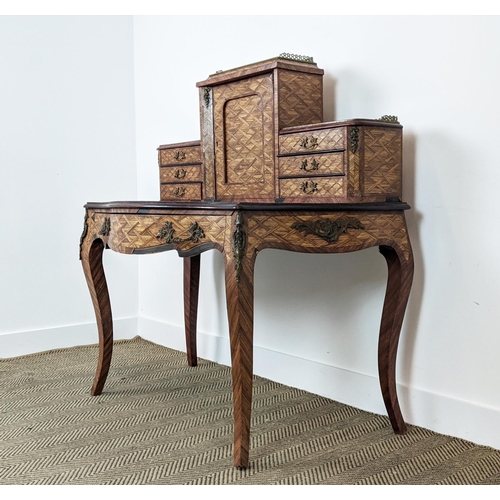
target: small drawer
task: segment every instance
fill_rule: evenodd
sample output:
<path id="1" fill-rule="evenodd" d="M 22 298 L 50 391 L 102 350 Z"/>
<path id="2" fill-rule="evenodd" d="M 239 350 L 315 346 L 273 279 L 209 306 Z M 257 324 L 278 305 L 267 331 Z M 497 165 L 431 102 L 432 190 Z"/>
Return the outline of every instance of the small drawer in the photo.
<path id="1" fill-rule="evenodd" d="M 280 192 L 280 197 L 285 199 L 290 198 L 307 198 L 322 200 L 333 198 L 340 198 L 345 196 L 345 177 L 328 177 L 324 178 L 320 177 L 315 178 L 313 177 L 302 178 L 284 179 L 279 180 Z"/>
<path id="2" fill-rule="evenodd" d="M 162 201 L 169 200 L 177 200 L 184 201 L 201 200 L 201 183 L 172 183 L 168 184 L 160 184 L 160 197 Z"/>
<path id="3" fill-rule="evenodd" d="M 312 155 L 288 156 L 279 158 L 279 176 L 287 177 L 291 176 L 298 177 L 302 177 L 305 175 L 333 175 L 344 174 L 344 152 Z"/>
<path id="4" fill-rule="evenodd" d="M 345 127 L 337 127 L 328 129 L 310 130 L 306 132 L 302 132 L 287 134 L 283 134 L 279 136 L 279 154 L 287 154 L 301 152 L 313 152 L 329 150 L 345 150 Z"/>
<path id="5" fill-rule="evenodd" d="M 170 147 L 172 146 L 164 147 L 160 146 L 158 149 L 158 158 L 159 166 L 186 164 L 201 163 L 201 146 L 177 147 Z"/>
<path id="6" fill-rule="evenodd" d="M 160 167 L 160 183 L 174 182 L 185 181 L 202 181 L 201 172 L 201 167 L 196 165 L 187 165 L 185 166 L 178 166 Z"/>

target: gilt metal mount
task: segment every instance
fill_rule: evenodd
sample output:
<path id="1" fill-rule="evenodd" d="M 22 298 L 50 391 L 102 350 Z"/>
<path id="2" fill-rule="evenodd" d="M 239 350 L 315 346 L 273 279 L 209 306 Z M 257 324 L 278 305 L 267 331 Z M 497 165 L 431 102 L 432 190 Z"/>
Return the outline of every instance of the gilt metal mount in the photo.
<path id="1" fill-rule="evenodd" d="M 209 87 L 205 87 L 203 91 L 203 100 L 205 107 L 207 107 L 208 108 L 210 104 L 210 100 L 211 92 Z"/>
<path id="2" fill-rule="evenodd" d="M 198 243 L 200 239 L 205 238 L 205 234 L 202 228 L 195 222 L 191 224 L 188 230 L 188 237 L 184 238 L 180 238 L 175 235 L 175 230 L 173 226 L 172 222 L 166 222 L 157 234 L 156 238 L 164 241 L 166 244 L 179 243 L 190 241 L 194 243 Z"/>
<path id="3" fill-rule="evenodd" d="M 399 123 L 398 118 L 397 116 L 393 115 L 384 115 L 378 120 L 383 121 L 397 123 Z"/>
<path id="4" fill-rule="evenodd" d="M 178 179 L 182 179 L 186 177 L 187 172 L 185 169 L 181 168 L 182 169 L 176 169 L 174 173 L 174 177 Z"/>
<path id="5" fill-rule="evenodd" d="M 309 167 L 309 163 L 307 159 L 306 159 L 301 162 L 301 164 L 300 169 L 305 171 L 307 172 L 314 171 L 318 170 L 320 165 L 318 161 L 316 159 L 312 159 L 311 164 Z"/>
<path id="6" fill-rule="evenodd" d="M 105 217 L 101 228 L 98 234 L 102 236 L 109 236 L 111 227 L 111 223 L 110 218 L 106 217 Z"/>
<path id="7" fill-rule="evenodd" d="M 317 138 L 313 136 L 309 137 L 305 137 L 300 140 L 300 146 L 306 149 L 315 149 L 318 145 L 318 138 Z"/>
<path id="8" fill-rule="evenodd" d="M 173 190 L 173 194 L 178 197 L 183 197 L 185 194 L 186 193 L 186 189 L 183 187 L 177 187 Z"/>
<path id="9" fill-rule="evenodd" d="M 312 194 L 318 191 L 318 184 L 312 180 L 302 182 L 300 189 L 306 194 Z"/>
<path id="10" fill-rule="evenodd" d="M 301 55 L 286 53 L 281 53 L 279 56 L 280 58 L 285 59 L 301 62 L 314 64 L 314 62 L 313 57 Z"/>
<path id="11" fill-rule="evenodd" d="M 304 235 L 315 235 L 323 239 L 329 243 L 337 242 L 341 233 L 347 233 L 347 229 L 364 229 L 364 227 L 358 219 L 343 217 L 335 221 L 328 219 L 324 219 L 308 222 L 296 222 L 290 227 L 304 233 Z"/>
<path id="12" fill-rule="evenodd" d="M 233 233 L 233 252 L 235 259 L 236 281 L 239 282 L 240 280 L 240 275 L 242 267 L 242 262 L 247 239 L 246 233 L 243 229 L 243 218 L 241 212 L 238 212 L 236 216 L 235 223 L 235 229 Z"/>
<path id="13" fill-rule="evenodd" d="M 352 127 L 350 131 L 350 146 L 352 153 L 356 153 L 358 151 L 359 143 L 359 128 L 357 127 Z"/>
<path id="14" fill-rule="evenodd" d="M 83 243 L 88 233 L 88 209 L 85 209 L 84 224 L 82 233 L 80 238 L 80 242 L 79 249 L 80 247 L 79 257 L 81 261 L 81 255 Z"/>

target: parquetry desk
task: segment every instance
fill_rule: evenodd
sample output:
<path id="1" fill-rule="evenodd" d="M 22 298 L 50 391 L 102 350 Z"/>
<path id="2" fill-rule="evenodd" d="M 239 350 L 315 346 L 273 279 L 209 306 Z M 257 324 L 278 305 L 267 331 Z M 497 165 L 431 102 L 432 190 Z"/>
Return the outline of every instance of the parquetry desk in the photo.
<path id="1" fill-rule="evenodd" d="M 254 267 L 257 253 L 265 248 L 271 248 L 310 253 L 343 253 L 378 246 L 388 265 L 388 281 L 381 322 L 378 349 L 378 362 L 381 390 L 389 418 L 395 432 L 402 435 L 406 429 L 397 398 L 395 375 L 396 356 L 401 327 L 413 278 L 413 257 L 404 212 L 410 206 L 401 202 L 350 204 L 284 204 L 177 202 L 131 202 L 87 203 L 84 228 L 80 243 L 80 256 L 94 306 L 99 334 L 99 360 L 91 393 L 96 396 L 102 392 L 110 366 L 113 346 L 113 329 L 111 308 L 102 261 L 104 248 L 127 254 L 147 254 L 175 249 L 184 260 L 185 327 L 188 363 L 196 366 L 196 329 L 200 259 L 201 252 L 213 249 L 222 252 L 225 262 L 225 281 L 230 334 L 234 415 L 234 465 L 247 468 L 249 461 L 250 424 L 252 398 L 253 352 Z"/>

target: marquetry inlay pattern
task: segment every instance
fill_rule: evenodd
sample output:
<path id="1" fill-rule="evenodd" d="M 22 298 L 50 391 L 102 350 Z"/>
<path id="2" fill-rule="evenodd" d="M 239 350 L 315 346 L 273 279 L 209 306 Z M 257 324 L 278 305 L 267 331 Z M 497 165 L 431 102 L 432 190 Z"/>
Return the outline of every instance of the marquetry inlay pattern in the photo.
<path id="1" fill-rule="evenodd" d="M 222 85 L 214 88 L 214 122 L 215 144 L 216 194 L 217 199 L 245 197 L 255 198 L 272 197 L 274 193 L 274 150 L 267 146 L 273 142 L 273 120 L 272 79 L 268 76 L 260 76 L 237 82 L 230 85 Z"/>
<path id="2" fill-rule="evenodd" d="M 374 128 L 366 127 L 364 131 L 364 187 L 365 193 L 401 193 L 401 188 L 402 136 L 399 129 L 391 130 L 387 130 L 380 128 Z"/>
<path id="3" fill-rule="evenodd" d="M 225 216 L 184 216 L 180 215 L 164 216 L 157 216 L 130 214 L 114 214 L 109 217 L 110 221 L 110 230 L 109 237 L 104 239 L 106 243 L 112 250 L 122 253 L 131 253 L 137 249 L 145 249 L 157 247 L 165 244 L 165 240 L 158 237 L 166 223 L 170 223 L 178 241 L 173 242 L 178 247 L 184 250 L 205 243 L 216 243 L 223 246 L 226 221 Z M 194 241 L 189 239 L 191 226 L 196 223 L 202 230 L 204 237 Z M 99 227 L 99 222 L 103 217 L 97 214 L 93 227 Z M 92 226 L 88 232 L 92 233 Z"/>
<path id="4" fill-rule="evenodd" d="M 312 152 L 330 150 L 345 150 L 345 128 L 333 128 L 331 129 L 323 129 L 297 133 L 280 135 L 279 140 L 279 154 L 288 154 L 300 152 Z"/>
<path id="5" fill-rule="evenodd" d="M 321 122 L 323 116 L 322 101 L 323 85 L 321 76 L 312 77 L 299 72 L 289 71 L 280 71 L 278 81 L 278 92 L 281 97 L 279 104 L 279 128 L 302 125 Z"/>
<path id="6" fill-rule="evenodd" d="M 247 222 L 251 245 L 258 250 L 268 247 L 275 248 L 292 249 L 314 253 L 333 253 L 356 250 L 382 245 L 394 245 L 398 247 L 406 260 L 410 259 L 410 248 L 408 235 L 403 215 L 399 213 L 349 212 L 337 212 L 333 214 L 320 215 L 315 213 L 302 213 L 294 215 L 284 214 L 270 218 L 265 215 L 253 215 Z M 360 222 L 363 228 L 341 234 L 337 242 L 329 243 L 320 237 L 312 235 L 306 236 L 301 232 L 294 228 L 294 225 L 322 220 L 331 221 L 353 217 Z"/>

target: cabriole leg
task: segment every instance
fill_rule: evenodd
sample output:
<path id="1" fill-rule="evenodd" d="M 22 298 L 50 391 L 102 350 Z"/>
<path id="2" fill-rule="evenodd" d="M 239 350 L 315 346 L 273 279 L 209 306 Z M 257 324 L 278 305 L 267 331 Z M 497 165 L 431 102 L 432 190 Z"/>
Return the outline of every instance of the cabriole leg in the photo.
<path id="1" fill-rule="evenodd" d="M 197 366 L 197 343 L 196 339 L 197 329 L 197 321 L 200 273 L 200 266 L 201 256 L 197 255 L 192 257 L 184 257 L 184 297 L 185 329 L 187 357 L 189 366 Z"/>
<path id="2" fill-rule="evenodd" d="M 82 246 L 81 256 L 82 264 L 94 308 L 98 330 L 99 338 L 99 353 L 98 364 L 91 392 L 92 396 L 101 394 L 108 374 L 111 362 L 113 346 L 113 329 L 112 314 L 108 290 L 104 271 L 102 263 L 102 257 L 104 249 L 104 243 L 100 238 Z"/>
<path id="3" fill-rule="evenodd" d="M 235 259 L 226 253 L 225 260 L 227 308 L 228 312 L 231 352 L 234 418 L 234 466 L 241 468 L 248 468 L 249 458 L 251 409 L 252 405 L 253 373 L 253 319 L 254 297 L 253 269 L 254 259 L 245 258 L 240 270 L 236 271 L 235 266 Z"/>
<path id="4" fill-rule="evenodd" d="M 413 262 L 410 250 L 408 259 L 401 258 L 394 248 L 387 246 L 380 246 L 380 253 L 385 257 L 388 267 L 388 280 L 382 315 L 378 349 L 378 361 L 380 384 L 384 401 L 393 430 L 397 434 L 405 434 L 406 426 L 399 405 L 396 387 L 396 360 L 398 344 L 403 320 L 411 288 L 413 277 Z"/>

